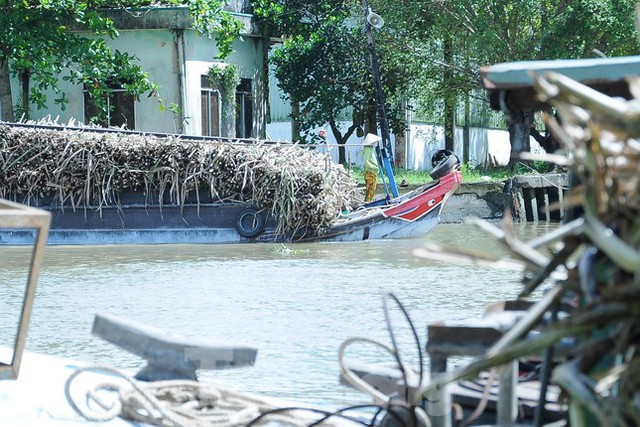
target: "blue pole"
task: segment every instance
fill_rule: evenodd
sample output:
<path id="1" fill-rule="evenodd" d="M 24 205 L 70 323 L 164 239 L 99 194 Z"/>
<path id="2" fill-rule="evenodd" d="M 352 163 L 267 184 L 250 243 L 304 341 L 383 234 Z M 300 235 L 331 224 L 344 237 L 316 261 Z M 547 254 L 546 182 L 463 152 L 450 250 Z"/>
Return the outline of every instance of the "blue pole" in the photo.
<path id="1" fill-rule="evenodd" d="M 398 197 L 399 194 L 395 180 L 393 169 L 389 157 L 383 152 L 387 149 L 382 148 L 382 157 L 385 171 L 387 176 L 389 180 L 389 184 L 393 198 Z"/>
<path id="2" fill-rule="evenodd" d="M 365 16 L 365 26 L 367 35 L 367 39 L 370 56 L 372 72 L 374 79 L 375 90 L 377 99 L 378 115 L 382 137 L 381 157 L 383 161 L 385 172 L 389 180 L 390 187 L 393 197 L 398 197 L 398 191 L 391 161 L 393 154 L 391 150 L 391 145 L 389 127 L 385 107 L 385 99 L 380 74 L 379 66 L 376 55 L 371 25 L 367 19 L 370 12 L 370 10 L 367 0 L 363 0 L 363 4 Z"/>

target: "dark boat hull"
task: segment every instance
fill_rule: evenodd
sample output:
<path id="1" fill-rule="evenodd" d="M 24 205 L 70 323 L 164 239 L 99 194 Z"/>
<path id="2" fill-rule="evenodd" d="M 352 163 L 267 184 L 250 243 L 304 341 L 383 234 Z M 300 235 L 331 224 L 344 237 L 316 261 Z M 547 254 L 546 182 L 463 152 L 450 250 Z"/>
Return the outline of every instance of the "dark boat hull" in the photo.
<path id="1" fill-rule="evenodd" d="M 320 230 L 318 234 L 302 236 L 276 236 L 274 218 L 268 218 L 260 232 L 254 237 L 244 237 L 238 227 L 238 217 L 247 209 L 247 205 L 233 202 L 189 201 L 181 206 L 137 199 L 132 194 L 120 200 L 119 206 L 76 208 L 38 205 L 52 213 L 52 221 L 47 244 L 54 245 L 133 244 L 223 244 L 256 242 L 357 241 L 373 239 L 390 239 L 421 236 L 426 234 L 438 224 L 441 210 L 448 198 L 459 186 L 461 178 L 459 171 L 453 171 L 437 181 L 398 198 L 383 206 L 364 208 L 338 218 L 333 225 Z M 27 230 L 1 230 L 0 235 L 0 244 L 32 244 L 35 234 Z"/>
<path id="2" fill-rule="evenodd" d="M 52 213 L 52 222 L 47 244 L 56 245 L 143 244 L 183 244 L 187 243 L 200 244 L 224 244 L 263 241 L 277 241 L 274 224 L 269 221 L 262 233 L 255 238 L 246 238 L 241 236 L 236 228 L 237 217 L 248 206 L 238 203 L 203 203 L 199 204 L 186 204 L 182 207 L 171 205 L 125 205 L 121 207 L 84 208 L 74 210 L 70 208 L 51 207 L 45 208 Z M 30 244 L 33 240 L 33 233 L 27 230 L 3 230 L 0 234 L 0 244 Z"/>
<path id="3" fill-rule="evenodd" d="M 389 204 L 360 210 L 338 219 L 335 224 L 320 233 L 306 240 L 323 241 L 356 241 L 374 239 L 392 239 L 424 236 L 429 233 L 439 222 L 442 209 L 449 198 L 461 184 L 461 175 L 459 171 L 454 170 L 435 182 L 392 200 Z"/>

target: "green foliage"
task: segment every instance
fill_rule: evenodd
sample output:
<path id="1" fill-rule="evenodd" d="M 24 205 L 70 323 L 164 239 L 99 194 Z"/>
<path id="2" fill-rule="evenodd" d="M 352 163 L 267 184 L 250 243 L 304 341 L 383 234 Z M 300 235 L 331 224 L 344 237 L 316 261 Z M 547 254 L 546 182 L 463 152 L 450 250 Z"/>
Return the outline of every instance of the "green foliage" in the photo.
<path id="1" fill-rule="evenodd" d="M 376 99 L 364 23 L 364 10 L 359 2 L 336 0 L 311 1 L 307 0 L 256 0 L 254 4 L 255 14 L 260 17 L 270 35 L 284 38 L 283 44 L 274 50 L 270 60 L 276 67 L 275 74 L 287 100 L 300 103 L 300 112 L 292 118 L 300 121 L 304 140 L 304 132 L 329 123 L 337 143 L 343 143 L 354 133 L 363 134 L 365 118 L 375 119 Z M 387 102 L 385 107 L 391 129 L 395 132 L 402 132 L 406 129 L 405 112 L 401 105 L 410 91 L 413 69 L 409 66 L 410 54 L 402 37 L 405 24 L 397 21 L 397 26 L 386 25 L 374 34 L 376 44 L 381 76 Z M 337 122 L 344 117 L 345 111 L 351 111 L 351 122 L 346 130 L 338 127 Z M 341 150 L 341 163 L 345 159 Z"/>
<path id="2" fill-rule="evenodd" d="M 382 76 L 392 130 L 397 134 L 404 130 L 402 103 L 410 99 L 420 118 L 433 123 L 444 123 L 445 100 L 459 104 L 468 99 L 471 113 L 468 124 L 484 126 L 503 124 L 489 108 L 484 91 L 479 85 L 479 71 L 482 66 L 511 61 L 593 57 L 599 51 L 608 56 L 640 54 L 634 20 L 636 0 L 479 0 L 459 1 L 437 0 L 370 0 L 369 5 L 385 19 L 384 28 L 375 31 L 376 48 L 381 64 Z M 254 9 L 268 35 L 285 39 L 283 46 L 277 49 L 272 59 L 277 68 L 276 74 L 288 100 L 301 102 L 300 114 L 296 117 L 307 130 L 330 122 L 346 109 L 354 110 L 354 124 L 359 122 L 366 111 L 364 105 L 373 99 L 371 79 L 363 33 L 363 12 L 360 1 L 332 0 L 253 0 Z"/>
<path id="3" fill-rule="evenodd" d="M 361 25 L 354 26 L 346 25 L 345 20 L 353 15 L 353 4 L 340 0 L 307 1 L 303 0 L 253 1 L 255 14 L 259 17 L 268 35 L 284 38 L 283 44 L 274 49 L 270 59 L 275 66 L 275 73 L 286 100 L 300 103 L 299 113 L 294 113 L 292 118 L 299 121 L 302 135 L 302 142 L 312 142 L 314 135 L 309 134 L 311 129 L 330 123 L 336 140 L 343 144 L 353 132 L 362 126 L 362 117 L 373 94 L 371 88 L 371 75 L 367 66 L 366 45 Z M 343 132 L 335 125 L 347 110 L 352 110 L 354 119 L 349 129 Z"/>
<path id="4" fill-rule="evenodd" d="M 294 118 L 301 121 L 303 130 L 323 125 L 339 116 L 345 108 L 350 107 L 362 113 L 367 105 L 367 98 L 371 96 L 371 76 L 366 66 L 366 54 L 362 46 L 362 34 L 358 31 L 329 23 L 324 25 L 308 39 L 298 36 L 286 40 L 281 48 L 276 49 L 271 59 L 276 68 L 275 74 L 287 100 L 300 100 L 300 114 Z M 319 85 L 318 81 L 326 83 Z"/>
<path id="5" fill-rule="evenodd" d="M 463 182 L 469 183 L 480 182 L 486 182 L 488 177 L 491 182 L 501 182 L 517 176 L 544 174 L 549 172 L 552 167 L 549 163 L 543 162 L 536 162 L 529 164 L 518 162 L 514 168 L 507 166 L 495 167 L 487 169 L 478 167 L 475 168 L 468 164 L 461 165 L 461 171 L 463 175 Z"/>
<path id="6" fill-rule="evenodd" d="M 24 105 L 34 104 L 38 109 L 46 107 L 45 91 L 52 89 L 56 94 L 55 102 L 63 107 L 69 100 L 59 87 L 59 78 L 83 86 L 106 116 L 106 102 L 114 87 L 123 87 L 128 94 L 138 98 L 143 94 L 157 96 L 157 87 L 138 64 L 136 57 L 110 48 L 107 40 L 118 37 L 118 32 L 112 21 L 101 15 L 99 8 L 141 7 L 153 2 L 149 1 L 129 0 L 116 6 L 111 2 L 100 0 L 93 2 L 70 0 L 26 0 L 13 3 L 7 0 L 0 8 L 0 65 L 9 63 L 4 68 L 0 67 L 0 73 L 10 72 L 21 80 L 22 86 L 30 88 L 29 98 Z M 194 27 L 202 34 L 215 37 L 222 58 L 231 54 L 231 42 L 239 33 L 240 25 L 231 14 L 222 10 L 226 0 L 187 0 L 187 4 L 194 19 Z M 182 5 L 185 1 L 169 0 L 163 3 L 169 5 Z M 71 31 L 70 26 L 84 28 L 86 32 Z M 1 95 L 10 94 L 11 87 L 7 87 Z"/>
<path id="7" fill-rule="evenodd" d="M 439 0 L 429 0 L 421 3 L 421 19 L 413 19 L 415 12 L 403 13 L 404 7 L 396 9 L 408 19 L 412 19 L 422 30 L 415 31 L 415 44 L 425 47 L 418 53 L 425 66 L 419 86 L 425 89 L 418 91 L 421 105 L 429 111 L 439 111 L 443 95 L 454 93 L 460 102 L 462 94 L 473 93 L 479 86 L 479 67 L 496 63 L 527 60 L 562 59 L 594 57 L 597 50 L 608 56 L 640 54 L 634 20 L 636 0 L 580 0 L 568 2 L 564 0 L 477 0 L 458 2 Z M 445 61 L 442 47 L 444 34 L 451 36 L 454 54 L 450 61 Z M 452 71 L 447 77 L 446 70 Z"/>
<path id="8" fill-rule="evenodd" d="M 309 38 L 321 27 L 329 21 L 340 22 L 346 18 L 350 17 L 354 3 L 341 0 L 321 0 L 317 1 L 305 0 L 253 0 L 252 4 L 255 15 L 265 30 L 268 36 L 288 38 L 298 36 Z"/>
<path id="9" fill-rule="evenodd" d="M 211 37 L 215 37 L 217 47 L 219 51 L 218 58 L 223 59 L 227 58 L 232 52 L 232 41 L 239 36 L 242 27 L 240 22 L 233 17 L 233 15 L 223 9 L 228 0 L 169 0 L 169 3 L 175 5 L 187 5 L 194 20 L 195 29 L 201 34 Z"/>
<path id="10" fill-rule="evenodd" d="M 222 116 L 226 117 L 229 111 L 235 111 L 235 90 L 240 82 L 240 77 L 238 68 L 236 64 L 225 64 L 221 66 L 214 65 L 208 70 L 208 75 L 215 87 L 221 92 L 222 98 L 222 103 L 224 107 L 222 110 Z"/>
<path id="11" fill-rule="evenodd" d="M 463 178 L 462 183 L 495 182 L 502 182 L 517 176 L 543 174 L 548 172 L 549 164 L 540 162 L 532 166 L 526 165 L 522 163 L 518 163 L 514 169 L 507 167 L 498 167 L 487 169 L 473 167 L 469 164 L 462 164 L 460 168 Z M 428 171 L 417 171 L 399 168 L 394 171 L 395 177 L 397 183 L 404 181 L 410 186 L 418 186 L 426 183 L 432 181 Z M 364 183 L 364 173 L 363 168 L 352 166 L 349 168 L 352 178 L 357 182 Z"/>

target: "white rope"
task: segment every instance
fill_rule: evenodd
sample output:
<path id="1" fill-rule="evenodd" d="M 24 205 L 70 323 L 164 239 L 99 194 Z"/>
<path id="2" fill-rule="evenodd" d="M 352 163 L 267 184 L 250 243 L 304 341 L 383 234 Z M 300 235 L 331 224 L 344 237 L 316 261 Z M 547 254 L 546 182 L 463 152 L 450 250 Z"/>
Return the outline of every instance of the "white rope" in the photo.
<path id="1" fill-rule="evenodd" d="M 148 382 L 139 381 L 113 368 L 104 366 L 89 366 L 75 371 L 65 382 L 65 395 L 69 403 L 78 414 L 89 421 L 108 421 L 119 416 L 135 421 L 163 427 L 225 427 L 246 426 L 262 414 L 278 409 L 278 406 L 259 398 L 193 381 L 179 380 Z M 78 405 L 71 393 L 71 385 L 80 375 L 88 372 L 106 373 L 114 377 L 113 381 L 94 384 L 85 394 L 85 406 Z M 291 411 L 277 412 L 261 418 L 255 425 L 263 425 L 274 422 L 284 426 L 300 427 L 312 424 L 315 420 L 308 416 L 302 416 L 299 412 L 306 408 L 291 408 Z M 109 401 L 105 398 L 105 394 L 112 394 Z M 333 425 L 326 421 L 321 425 Z"/>

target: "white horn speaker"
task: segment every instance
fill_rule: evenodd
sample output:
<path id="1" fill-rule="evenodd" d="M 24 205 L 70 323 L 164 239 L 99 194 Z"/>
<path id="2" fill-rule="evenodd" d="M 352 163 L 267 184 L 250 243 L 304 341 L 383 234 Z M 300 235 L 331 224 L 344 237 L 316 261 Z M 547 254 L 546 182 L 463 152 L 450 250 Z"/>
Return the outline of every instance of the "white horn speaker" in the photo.
<path id="1" fill-rule="evenodd" d="M 367 20 L 370 25 L 375 28 L 378 29 L 382 28 L 384 24 L 384 20 L 382 17 L 375 13 L 370 11 L 368 15 L 367 16 Z"/>

